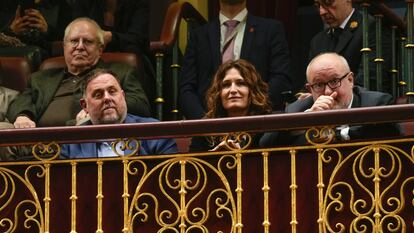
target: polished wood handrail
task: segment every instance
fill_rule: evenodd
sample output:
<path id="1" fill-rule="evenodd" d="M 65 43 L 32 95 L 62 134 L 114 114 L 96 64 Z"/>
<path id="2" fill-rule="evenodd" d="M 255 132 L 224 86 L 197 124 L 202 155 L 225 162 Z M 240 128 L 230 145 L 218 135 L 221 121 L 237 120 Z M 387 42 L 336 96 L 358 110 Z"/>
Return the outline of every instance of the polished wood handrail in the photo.
<path id="1" fill-rule="evenodd" d="M 286 129 L 290 129 L 309 128 L 313 126 L 351 124 L 366 124 L 380 122 L 391 122 L 414 121 L 414 104 L 407 104 L 403 105 L 386 106 L 340 110 L 333 110 L 317 112 L 263 115 L 257 116 L 213 119 L 173 121 L 163 122 L 130 124 L 85 126 L 77 127 L 43 127 L 27 129 L 10 129 L 0 130 L 0 145 L 28 144 L 43 141 L 76 142 L 113 138 L 125 138 L 134 137 L 142 139 L 157 138 L 172 138 L 199 135 L 208 135 L 219 134 L 229 132 L 259 132 Z"/>
<path id="2" fill-rule="evenodd" d="M 206 19 L 188 2 L 175 2 L 170 4 L 165 17 L 159 41 L 151 41 L 151 50 L 159 51 L 163 51 L 168 49 L 172 47 L 177 39 L 178 36 L 181 19 L 194 19 L 200 23 L 207 23 Z"/>

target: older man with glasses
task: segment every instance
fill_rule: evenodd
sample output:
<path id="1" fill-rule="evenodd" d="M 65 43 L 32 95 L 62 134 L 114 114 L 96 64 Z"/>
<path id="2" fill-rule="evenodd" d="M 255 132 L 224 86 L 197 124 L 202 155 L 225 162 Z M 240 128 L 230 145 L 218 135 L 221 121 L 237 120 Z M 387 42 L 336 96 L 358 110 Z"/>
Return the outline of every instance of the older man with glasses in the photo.
<path id="1" fill-rule="evenodd" d="M 89 73 L 98 68 L 104 68 L 112 71 L 119 76 L 121 85 L 125 93 L 128 112 L 136 115 L 145 116 L 150 116 L 150 109 L 148 101 L 144 91 L 140 83 L 142 72 L 132 67 L 122 64 L 115 63 L 107 64 L 100 59 L 104 46 L 104 33 L 96 22 L 88 18 L 78 18 L 71 22 L 65 29 L 64 44 L 64 56 L 67 68 L 61 69 L 53 69 L 40 71 L 33 74 L 30 79 L 28 88 L 11 103 L 7 115 L 8 119 L 13 122 L 15 128 L 27 128 L 41 126 L 57 126 L 72 125 L 89 117 L 79 106 L 79 101 L 82 96 L 82 92 L 81 87 Z"/>
<path id="2" fill-rule="evenodd" d="M 298 100 L 287 106 L 286 113 L 301 112 L 309 112 L 362 107 L 389 105 L 393 103 L 393 99 L 391 95 L 384 93 L 364 90 L 364 88 L 354 85 L 354 76 L 349 67 L 345 58 L 335 53 L 323 53 L 313 58 L 306 69 L 307 81 L 306 87 L 310 91 L 311 96 Z M 360 126 L 354 126 L 344 125 L 336 128 L 336 140 L 362 139 L 387 136 L 395 136 L 400 134 L 400 128 L 398 124 L 383 124 Z M 278 132 L 264 135 L 261 141 L 261 145 L 266 146 L 271 146 L 277 144 L 304 144 L 306 141 L 303 133 L 294 132 Z"/>

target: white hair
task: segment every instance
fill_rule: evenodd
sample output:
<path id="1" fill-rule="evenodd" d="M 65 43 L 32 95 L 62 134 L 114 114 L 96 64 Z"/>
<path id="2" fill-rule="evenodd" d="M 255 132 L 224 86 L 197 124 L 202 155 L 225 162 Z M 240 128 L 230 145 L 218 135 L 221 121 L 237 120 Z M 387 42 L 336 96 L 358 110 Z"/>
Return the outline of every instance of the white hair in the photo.
<path id="1" fill-rule="evenodd" d="M 82 21 L 87 22 L 93 25 L 97 30 L 97 33 L 98 43 L 99 41 L 100 45 L 104 45 L 104 32 L 98 24 L 94 20 L 87 17 L 82 17 L 78 18 L 69 23 L 65 29 L 64 36 L 64 40 L 65 42 L 70 30 L 74 23 L 80 22 Z"/>

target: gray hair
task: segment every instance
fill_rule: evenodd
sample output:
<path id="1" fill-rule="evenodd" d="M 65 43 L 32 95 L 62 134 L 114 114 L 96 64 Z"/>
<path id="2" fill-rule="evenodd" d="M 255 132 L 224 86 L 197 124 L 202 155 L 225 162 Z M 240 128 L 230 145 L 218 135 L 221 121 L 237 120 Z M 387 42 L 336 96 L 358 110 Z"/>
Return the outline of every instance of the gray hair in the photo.
<path id="1" fill-rule="evenodd" d="M 76 18 L 76 19 L 69 23 L 65 29 L 64 34 L 64 40 L 65 42 L 70 30 L 74 23 L 78 22 L 83 21 L 87 22 L 93 25 L 97 30 L 97 38 L 100 45 L 104 45 L 104 32 L 98 24 L 94 20 L 87 17 L 79 17 L 81 18 Z"/>
<path id="2" fill-rule="evenodd" d="M 311 66 L 314 62 L 316 60 L 320 57 L 326 55 L 331 55 L 337 57 L 341 62 L 344 68 L 349 72 L 350 70 L 347 60 L 341 55 L 338 54 L 334 52 L 324 52 L 319 54 L 310 61 L 307 67 L 306 71 L 306 75 L 307 79 L 309 75 L 309 70 Z"/>

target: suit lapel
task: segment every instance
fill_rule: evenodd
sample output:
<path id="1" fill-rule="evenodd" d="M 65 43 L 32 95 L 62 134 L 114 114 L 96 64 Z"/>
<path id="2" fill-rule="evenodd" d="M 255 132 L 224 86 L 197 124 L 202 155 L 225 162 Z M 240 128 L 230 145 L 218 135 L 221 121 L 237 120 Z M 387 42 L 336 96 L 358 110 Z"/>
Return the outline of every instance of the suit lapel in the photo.
<path id="1" fill-rule="evenodd" d="M 353 37 L 355 30 L 359 27 L 357 26 L 362 25 L 362 23 L 360 17 L 358 17 L 358 14 L 356 10 L 355 10 L 344 29 L 344 30 L 339 38 L 339 40 L 335 50 L 336 53 L 341 53 L 342 51 L 351 40 Z M 353 23 L 357 22 L 356 27 L 354 27 L 355 24 Z M 350 25 L 353 24 L 353 25 L 351 28 Z"/>
<path id="2" fill-rule="evenodd" d="M 257 24 L 255 19 L 253 15 L 249 14 L 247 16 L 245 29 L 243 38 L 242 47 L 241 51 L 240 58 L 248 60 L 250 52 L 252 45 L 253 40 L 255 35 L 256 24 Z"/>
<path id="3" fill-rule="evenodd" d="M 221 63 L 220 43 L 221 34 L 220 31 L 220 24 L 218 16 L 209 26 L 208 31 L 210 46 L 212 52 L 213 70 L 215 71 Z"/>
<path id="4" fill-rule="evenodd" d="M 339 39 L 338 44 L 336 46 L 335 51 L 336 53 L 340 53 L 346 46 L 351 39 L 352 39 L 353 35 L 353 33 L 352 32 L 348 30 L 344 30 L 341 35 Z"/>
<path id="5" fill-rule="evenodd" d="M 351 108 L 356 108 L 361 107 L 361 101 L 360 92 L 360 88 L 356 86 L 353 89 L 353 98 Z"/>

